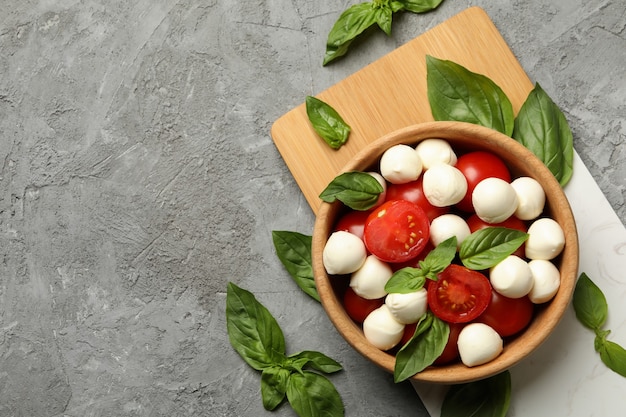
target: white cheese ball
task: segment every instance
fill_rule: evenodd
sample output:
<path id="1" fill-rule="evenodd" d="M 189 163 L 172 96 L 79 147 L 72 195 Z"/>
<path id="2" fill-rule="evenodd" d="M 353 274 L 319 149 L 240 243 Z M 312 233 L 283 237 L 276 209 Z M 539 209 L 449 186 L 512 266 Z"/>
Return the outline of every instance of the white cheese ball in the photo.
<path id="1" fill-rule="evenodd" d="M 410 182 L 415 180 L 422 174 L 422 163 L 417 153 L 413 147 L 402 144 L 398 144 L 387 149 L 383 154 L 380 161 L 380 173 L 386 180 L 393 184 L 400 184 Z"/>
<path id="2" fill-rule="evenodd" d="M 379 206 L 380 205 L 385 201 L 386 197 L 387 183 L 383 176 L 377 172 L 366 172 L 370 175 L 377 180 L 382 187 L 383 189 L 382 193 L 380 194 L 376 203 L 373 207 Z"/>
<path id="3" fill-rule="evenodd" d="M 484 221 L 492 224 L 502 222 L 514 214 L 518 206 L 518 200 L 517 195 L 511 184 L 499 178 L 494 177 L 490 177 L 479 182 L 474 189 L 472 195 L 472 203 L 478 217 Z"/>
<path id="4" fill-rule="evenodd" d="M 459 334 L 457 344 L 461 360 L 466 366 L 471 367 L 487 363 L 499 356 L 503 349 L 503 341 L 499 334 L 494 329 L 487 325 L 482 323 L 472 323 L 465 326 Z"/>
<path id="5" fill-rule="evenodd" d="M 532 220 L 538 217 L 543 211 L 546 198 L 545 193 L 540 183 L 531 177 L 520 177 L 511 182 L 511 184 L 517 195 L 518 201 L 518 205 L 514 215 L 521 220 Z"/>
<path id="6" fill-rule="evenodd" d="M 454 166 L 457 161 L 457 157 L 451 146 L 446 140 L 433 138 L 431 139 L 426 139 L 419 143 L 415 148 L 422 162 L 424 169 L 428 169 L 436 163 L 442 163 Z"/>
<path id="7" fill-rule="evenodd" d="M 551 261 L 545 260 L 533 260 L 528 263 L 532 273 L 533 279 L 533 286 L 528 295 L 531 301 L 536 304 L 544 303 L 552 299 L 556 294 L 560 286 L 560 273 L 558 269 Z"/>
<path id="8" fill-rule="evenodd" d="M 447 213 L 433 219 L 430 226 L 430 238 L 432 243 L 435 247 L 452 236 L 456 236 L 457 240 L 457 249 L 459 248 L 463 240 L 468 237 L 471 233 L 470 229 L 466 221 L 461 217 L 455 214 Z"/>
<path id="9" fill-rule="evenodd" d="M 357 236 L 351 233 L 344 231 L 337 231 L 332 233 L 325 245 L 322 256 L 324 266 L 328 274 L 335 275 L 352 273 L 360 268 L 366 260 L 367 252 L 363 241 Z"/>
<path id="10" fill-rule="evenodd" d="M 549 260 L 553 259 L 561 253 L 565 244 L 565 238 L 563 230 L 557 222 L 550 218 L 541 218 L 533 222 L 528 229 L 529 236 L 525 244 L 525 253 L 526 257 L 532 260 L 536 259 Z"/>
<path id="11" fill-rule="evenodd" d="M 387 305 L 383 305 L 369 314 L 365 319 L 363 323 L 363 330 L 365 338 L 374 346 L 382 350 L 389 350 L 398 344 L 403 335 L 405 325 L 397 321 L 391 313 Z"/>
<path id="12" fill-rule="evenodd" d="M 404 294 L 398 293 L 391 293 L 387 295 L 385 302 L 390 312 L 398 322 L 405 324 L 415 323 L 426 313 L 427 307 L 427 290 L 423 288 L 417 291 Z"/>
<path id="13" fill-rule="evenodd" d="M 467 191 L 467 180 L 460 170 L 450 165 L 440 162 L 432 165 L 429 169 L 424 172 L 423 181 L 423 191 L 425 196 L 430 204 L 437 207 L 444 207 L 453 205 L 462 200 Z"/>
<path id="14" fill-rule="evenodd" d="M 510 298 L 520 298 L 526 295 L 530 292 L 533 285 L 533 277 L 530 267 L 526 261 L 514 255 L 510 255 L 490 269 L 490 281 L 495 291 L 504 296 Z"/>
<path id="15" fill-rule="evenodd" d="M 352 274 L 349 285 L 357 295 L 367 299 L 376 299 L 384 297 L 387 293 L 384 288 L 388 280 L 394 274 L 390 266 L 373 255 L 369 255 L 361 267 Z"/>

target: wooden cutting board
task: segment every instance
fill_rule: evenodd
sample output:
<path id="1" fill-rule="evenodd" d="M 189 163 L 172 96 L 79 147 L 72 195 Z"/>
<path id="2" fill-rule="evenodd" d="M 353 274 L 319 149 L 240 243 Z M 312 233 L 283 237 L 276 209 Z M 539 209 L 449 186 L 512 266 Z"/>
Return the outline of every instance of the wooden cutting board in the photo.
<path id="1" fill-rule="evenodd" d="M 321 202 L 318 195 L 341 170 L 351 157 L 367 144 L 387 133 L 409 125 L 433 120 L 428 102 L 426 89 L 426 56 L 431 55 L 440 59 L 451 60 L 464 66 L 471 71 L 486 75 L 502 88 L 512 102 L 516 114 L 534 86 L 489 17 L 481 8 L 472 7 L 451 18 L 334 85 L 316 96 L 336 109 L 352 129 L 347 144 L 338 150 L 331 149 L 313 130 L 308 120 L 304 103 L 288 112 L 275 121 L 271 129 L 272 138 L 315 214 Z"/>

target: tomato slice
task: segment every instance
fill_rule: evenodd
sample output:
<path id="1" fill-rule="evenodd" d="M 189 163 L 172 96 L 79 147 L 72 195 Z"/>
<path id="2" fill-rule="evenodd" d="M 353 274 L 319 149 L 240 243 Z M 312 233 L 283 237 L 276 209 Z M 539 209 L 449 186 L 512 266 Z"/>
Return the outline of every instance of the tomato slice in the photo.
<path id="1" fill-rule="evenodd" d="M 373 211 L 368 218 L 365 225 L 363 240 L 368 250 L 380 259 L 387 262 L 405 262 L 419 255 L 429 241 L 430 231 L 429 220 L 423 209 L 416 204 L 405 200 L 392 200 L 384 203 Z"/>
<path id="2" fill-rule="evenodd" d="M 369 314 L 384 304 L 384 298 L 374 299 L 366 299 L 356 294 L 352 288 L 348 287 L 344 295 L 343 300 L 344 307 L 348 315 L 357 323 L 362 323 Z"/>
<path id="3" fill-rule="evenodd" d="M 434 314 L 442 320 L 452 323 L 464 323 L 474 320 L 485 311 L 491 299 L 491 285 L 486 276 L 479 272 L 471 270 L 456 264 L 451 264 L 442 272 L 438 276 L 438 280 L 429 282 L 427 298 L 429 306 Z"/>
<path id="4" fill-rule="evenodd" d="M 534 312 L 534 305 L 527 296 L 514 299 L 506 297 L 492 290 L 491 301 L 486 310 L 475 320 L 490 326 L 503 337 L 514 335 L 524 329 L 531 322 Z"/>

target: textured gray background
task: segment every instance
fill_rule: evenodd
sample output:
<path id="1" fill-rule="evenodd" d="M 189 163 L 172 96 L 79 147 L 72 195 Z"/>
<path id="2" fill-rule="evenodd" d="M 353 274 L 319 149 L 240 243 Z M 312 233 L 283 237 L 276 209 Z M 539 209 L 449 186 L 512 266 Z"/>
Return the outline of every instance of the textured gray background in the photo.
<path id="1" fill-rule="evenodd" d="M 287 404 L 271 415 L 261 407 L 258 373 L 249 369 L 230 346 L 225 329 L 225 291 L 228 280 L 254 292 L 276 317 L 285 332 L 289 353 L 304 349 L 320 350 L 341 361 L 346 371 L 331 377 L 341 394 L 349 416 L 427 416 L 410 385 L 394 385 L 391 378 L 353 352 L 334 330 L 320 307 L 293 285 L 273 252 L 271 229 L 290 230 L 311 234 L 314 217 L 269 137 L 272 121 L 303 101 L 467 7 L 479 5 L 487 11 L 533 81 L 538 81 L 565 112 L 575 136 L 575 146 L 622 221 L 626 218 L 626 146 L 626 7 L 623 0 L 537 0 L 445 1 L 437 11 L 425 15 L 397 14 L 391 39 L 379 33 L 369 37 L 341 61 L 324 69 L 321 65 L 327 34 L 339 13 L 355 1 L 333 0 L 141 0 L 133 1 L 51 0 L 2 0 L 0 28 L 0 416 L 293 416 Z"/>

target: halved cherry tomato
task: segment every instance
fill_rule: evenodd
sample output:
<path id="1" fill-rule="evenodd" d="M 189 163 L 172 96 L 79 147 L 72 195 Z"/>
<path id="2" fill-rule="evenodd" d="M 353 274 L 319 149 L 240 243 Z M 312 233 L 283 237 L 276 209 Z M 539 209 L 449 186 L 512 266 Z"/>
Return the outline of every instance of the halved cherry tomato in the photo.
<path id="1" fill-rule="evenodd" d="M 458 347 L 457 343 L 459 335 L 461 331 L 465 324 L 453 323 L 449 323 L 450 331 L 448 341 L 441 355 L 434 361 L 434 365 L 443 365 L 451 362 L 457 359 L 459 355 Z"/>
<path id="2" fill-rule="evenodd" d="M 465 197 L 455 206 L 464 211 L 469 212 L 474 211 L 472 201 L 472 193 L 477 184 L 485 178 L 494 177 L 510 182 L 511 180 L 510 172 L 504 162 L 497 155 L 484 151 L 475 151 L 463 155 L 459 157 L 455 166 L 458 169 L 463 173 L 467 181 L 468 188 Z"/>
<path id="3" fill-rule="evenodd" d="M 464 323 L 474 320 L 485 311 L 491 299 L 491 285 L 487 277 L 478 271 L 474 271 L 457 264 L 451 264 L 442 272 L 438 276 L 438 280 L 429 282 L 427 298 L 428 303 L 433 313 L 441 319 L 450 323 Z"/>
<path id="4" fill-rule="evenodd" d="M 534 310 L 534 306 L 528 297 L 524 297 L 513 299 L 501 295 L 492 289 L 491 301 L 486 310 L 475 320 L 490 326 L 503 337 L 514 335 L 522 330 L 529 324 L 532 319 Z"/>
<path id="5" fill-rule="evenodd" d="M 370 313 L 384 304 L 384 298 L 370 300 L 361 297 L 352 290 L 352 288 L 348 287 L 343 298 L 343 303 L 347 313 L 355 322 L 362 323 Z"/>
<path id="6" fill-rule="evenodd" d="M 414 258 L 420 254 L 429 241 L 430 231 L 429 221 L 423 209 L 416 204 L 405 200 L 392 200 L 384 203 L 373 211 L 368 218 L 365 225 L 363 240 L 368 250 L 380 259 L 387 262 L 403 262 Z"/>
<path id="7" fill-rule="evenodd" d="M 340 218 L 335 227 L 335 231 L 346 231 L 351 233 L 357 236 L 362 239 L 365 223 L 370 213 L 369 211 L 362 211 L 354 210 L 348 212 Z"/>
<path id="8" fill-rule="evenodd" d="M 435 218 L 450 211 L 448 207 L 437 207 L 432 205 L 427 199 L 423 191 L 423 177 L 421 176 L 417 180 L 402 184 L 392 184 L 388 185 L 386 195 L 386 201 L 397 200 L 406 200 L 415 203 L 421 207 L 431 221 Z"/>
<path id="9" fill-rule="evenodd" d="M 521 220 L 514 216 L 509 217 L 509 218 L 502 222 L 497 224 L 490 224 L 480 219 L 475 213 L 467 219 L 467 223 L 472 233 L 479 230 L 489 227 L 504 227 L 521 231 L 525 233 L 527 232 L 528 228 L 525 222 Z M 523 259 L 525 258 L 525 246 L 523 243 L 513 254 Z"/>

